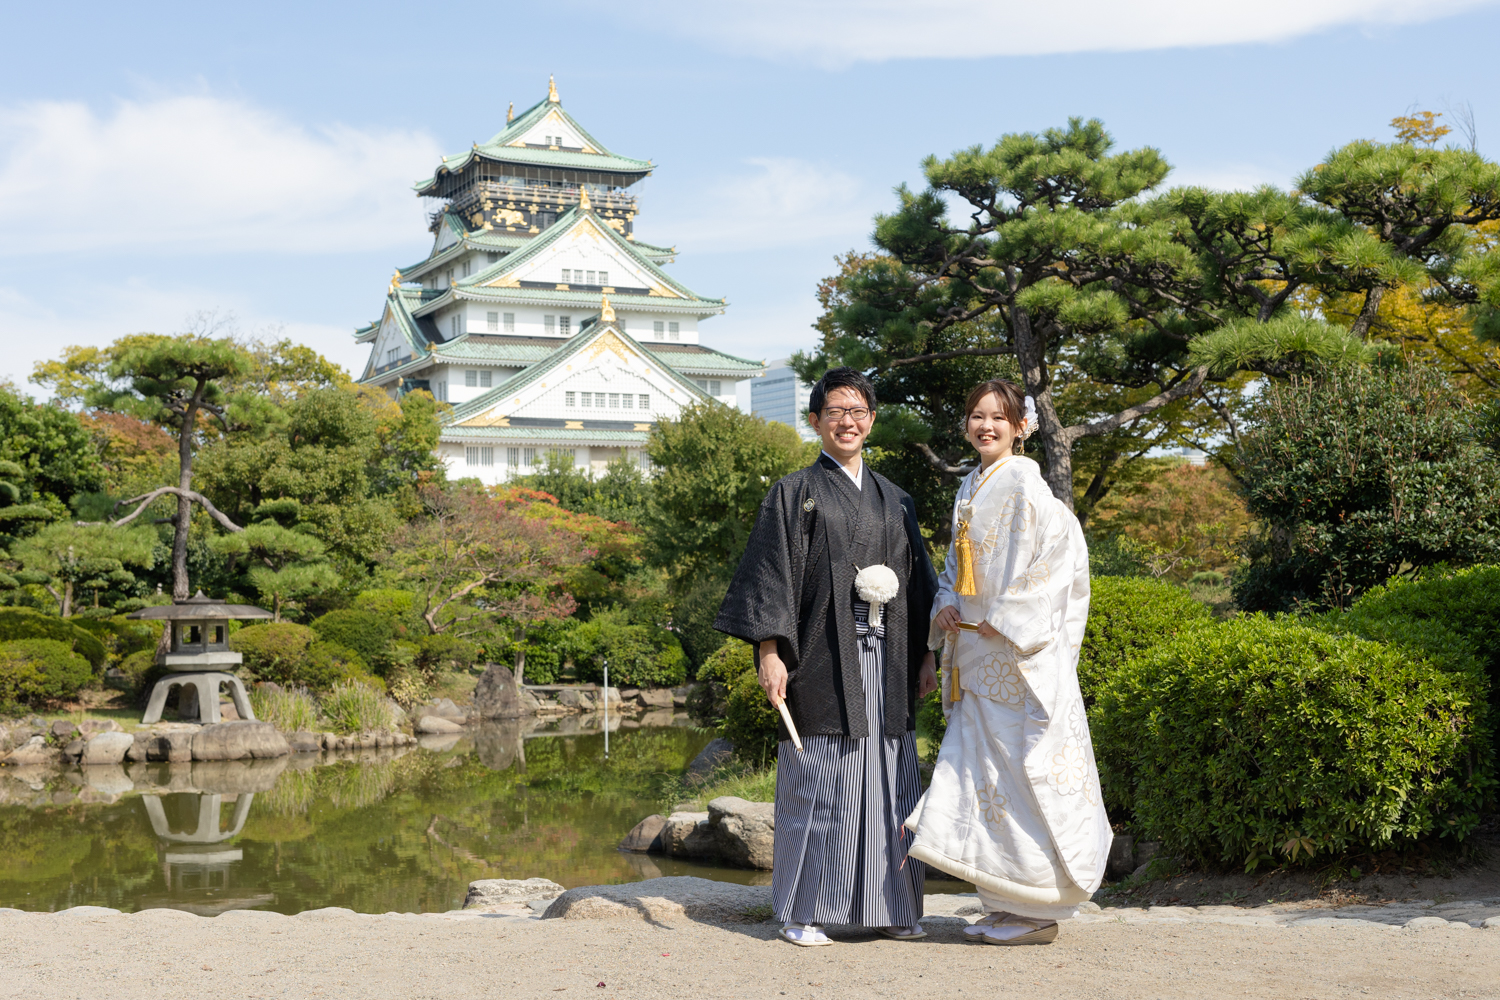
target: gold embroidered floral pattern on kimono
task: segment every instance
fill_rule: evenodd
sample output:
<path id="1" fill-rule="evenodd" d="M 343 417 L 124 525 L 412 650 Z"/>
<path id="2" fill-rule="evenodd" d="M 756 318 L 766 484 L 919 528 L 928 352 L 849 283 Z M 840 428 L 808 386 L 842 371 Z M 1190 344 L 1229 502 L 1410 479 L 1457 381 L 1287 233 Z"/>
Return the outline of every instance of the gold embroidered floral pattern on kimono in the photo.
<path id="1" fill-rule="evenodd" d="M 988 621 L 1001 635 L 988 639 L 969 629 L 950 635 L 934 628 L 929 643 L 943 650 L 943 704 L 950 721 L 929 789 L 906 823 L 914 838 L 909 855 L 977 884 L 988 896 L 1013 902 L 1017 912 L 1065 912 L 1088 898 L 1101 883 L 1113 834 L 1101 802 L 1098 775 L 1076 673 L 1079 646 L 1087 617 L 1089 590 L 1087 550 L 1077 518 L 1048 491 L 1035 462 L 1018 455 L 983 479 L 969 478 L 960 487 L 959 496 L 966 498 L 974 547 L 975 595 L 955 594 L 952 551 L 933 611 L 955 606 L 964 622 Z M 954 675 L 964 696 L 954 700 Z"/>

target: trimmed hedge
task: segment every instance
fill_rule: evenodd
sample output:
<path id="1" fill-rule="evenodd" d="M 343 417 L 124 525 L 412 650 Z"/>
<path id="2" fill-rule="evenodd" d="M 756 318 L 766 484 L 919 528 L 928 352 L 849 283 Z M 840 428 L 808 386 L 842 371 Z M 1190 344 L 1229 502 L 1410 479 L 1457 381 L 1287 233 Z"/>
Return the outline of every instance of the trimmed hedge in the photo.
<path id="1" fill-rule="evenodd" d="M 710 683 L 717 682 L 727 689 L 726 713 L 721 726 L 724 735 L 734 746 L 736 756 L 747 762 L 759 765 L 774 760 L 777 752 L 779 714 L 770 704 L 758 682 L 751 647 L 742 641 L 729 641 L 709 656 L 699 671 L 699 680 Z"/>
<path id="2" fill-rule="evenodd" d="M 1097 693 L 1128 660 L 1201 624 L 1212 620 L 1211 612 L 1181 587 L 1147 578 L 1112 576 L 1097 576 L 1092 579 L 1088 621 L 1079 654 L 1078 679 L 1086 704 L 1093 704 Z"/>
<path id="3" fill-rule="evenodd" d="M 390 643 L 395 639 L 398 622 L 394 617 L 371 610 L 357 609 L 344 609 L 330 612 L 312 621 L 309 626 L 324 640 L 338 644 L 359 654 L 366 663 L 375 664 L 383 660 Z"/>
<path id="4" fill-rule="evenodd" d="M 1114 809 L 1132 813 L 1139 836 L 1160 839 L 1167 850 L 1206 861 L 1240 863 L 1251 869 L 1265 861 L 1294 861 L 1331 852 L 1378 850 L 1435 834 L 1462 838 L 1473 829 L 1495 782 L 1486 758 L 1485 677 L 1477 659 L 1456 654 L 1441 660 L 1415 655 L 1413 650 L 1256 615 L 1193 630 L 1126 663 L 1099 690 L 1091 721 L 1107 802 Z"/>
<path id="5" fill-rule="evenodd" d="M 48 639 L 62 643 L 85 658 L 95 668 L 101 667 L 107 658 L 104 644 L 88 631 L 65 619 L 20 607 L 0 608 L 0 642 L 30 639 Z"/>
<path id="6" fill-rule="evenodd" d="M 260 624 L 241 628 L 229 637 L 230 648 L 243 654 L 245 666 L 260 680 L 274 682 L 283 686 L 304 686 L 315 691 L 327 690 L 342 680 L 367 678 L 368 668 L 357 653 L 339 644 L 322 640 L 314 630 L 305 626 L 284 622 Z"/>
<path id="7" fill-rule="evenodd" d="M 30 705 L 72 698 L 93 677 L 93 668 L 87 660 L 64 642 L 44 637 L 0 642 L 0 704 L 20 703 Z"/>

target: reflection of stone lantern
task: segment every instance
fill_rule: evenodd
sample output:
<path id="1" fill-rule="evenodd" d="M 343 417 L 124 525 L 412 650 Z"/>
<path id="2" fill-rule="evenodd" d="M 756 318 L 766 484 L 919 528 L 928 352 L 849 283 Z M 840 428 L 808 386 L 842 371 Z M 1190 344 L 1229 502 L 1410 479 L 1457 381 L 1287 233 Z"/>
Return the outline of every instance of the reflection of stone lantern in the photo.
<path id="1" fill-rule="evenodd" d="M 166 891 L 165 895 L 145 897 L 140 901 L 148 907 L 169 907 L 208 916 L 232 909 L 246 909 L 275 902 L 274 894 L 234 888 L 232 884 L 235 865 L 243 860 L 243 850 L 228 843 L 242 832 L 251 809 L 255 794 L 224 795 L 216 792 L 194 792 L 186 795 L 174 793 L 172 797 L 189 800 L 185 804 L 196 807 L 196 822 L 191 829 L 174 829 L 160 795 L 146 794 L 141 798 L 154 833 L 158 839 Z M 226 797 L 234 802 L 234 810 L 227 829 L 223 828 L 222 810 Z"/>
<path id="2" fill-rule="evenodd" d="M 228 619 L 271 619 L 271 613 L 254 606 L 226 604 L 207 597 L 200 591 L 193 598 L 176 601 L 173 605 L 147 608 L 128 615 L 131 619 L 164 621 L 170 636 L 170 647 L 162 662 L 168 672 L 153 688 L 142 724 L 159 722 L 171 687 L 189 687 L 196 690 L 200 721 L 211 724 L 220 722 L 219 691 L 221 685 L 227 686 L 240 719 L 253 720 L 254 716 L 241 681 L 226 670 L 232 670 L 242 662 L 242 655 L 228 648 Z"/>

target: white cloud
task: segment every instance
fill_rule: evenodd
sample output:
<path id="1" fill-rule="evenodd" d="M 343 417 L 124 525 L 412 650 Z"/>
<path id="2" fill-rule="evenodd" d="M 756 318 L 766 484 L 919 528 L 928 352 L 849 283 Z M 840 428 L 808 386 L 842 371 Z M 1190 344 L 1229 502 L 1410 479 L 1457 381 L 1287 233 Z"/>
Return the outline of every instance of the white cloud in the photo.
<path id="1" fill-rule="evenodd" d="M 120 247 L 201 252 L 270 250 L 281 253 L 339 252 L 408 243 L 423 224 L 421 204 L 409 186 L 440 160 L 437 141 L 422 132 L 364 130 L 337 124 L 311 130 L 249 103 L 210 96 L 173 96 L 157 99 L 119 102 L 103 116 L 79 101 L 41 101 L 0 107 L 0 245 L 8 255 Z"/>
<path id="2" fill-rule="evenodd" d="M 47 390 L 27 382 L 37 362 L 59 358 L 65 346 L 78 345 L 103 346 L 130 332 L 175 333 L 194 325 L 205 303 L 219 303 L 214 315 L 224 324 L 218 332 L 278 339 L 285 337 L 306 345 L 354 373 L 367 361 L 368 347 L 354 343 L 350 333 L 354 323 L 339 327 L 299 321 L 285 322 L 262 315 L 242 292 L 225 292 L 207 288 L 167 287 L 146 279 L 132 278 L 121 281 L 94 283 L 88 296 L 38 297 L 16 287 L 0 286 L 0 381 L 10 380 L 27 393 L 43 397 Z"/>
<path id="3" fill-rule="evenodd" d="M 768 157 L 745 160 L 751 171 L 718 179 L 713 184 L 692 193 L 674 193 L 661 210 L 660 231 L 668 234 L 685 251 L 733 251 L 766 249 L 831 239 L 863 241 L 873 228 L 872 215 L 879 209 L 876 201 L 867 195 L 859 179 L 847 173 L 798 159 Z M 643 231 L 640 238 L 651 242 L 651 233 Z"/>
<path id="4" fill-rule="evenodd" d="M 658 0 L 644 7 L 631 6 L 631 16 L 655 18 L 663 27 L 719 47 L 755 55 L 807 60 L 830 66 L 903 58 L 964 58 L 1104 51 L 1124 51 L 1281 41 L 1339 26 L 1376 26 L 1421 23 L 1490 4 L 1497 0 L 1125 0 L 1077 0 L 1065 6 L 1028 0 L 751 0 L 733 4 L 707 4 L 690 0 Z"/>
<path id="5" fill-rule="evenodd" d="M 1231 190 L 1250 191 L 1267 184 L 1286 190 L 1291 189 L 1294 179 L 1293 175 L 1262 164 L 1242 163 L 1221 163 L 1217 164 L 1189 164 L 1175 168 L 1168 176 L 1160 190 L 1176 187 L 1194 186 L 1226 191 Z"/>

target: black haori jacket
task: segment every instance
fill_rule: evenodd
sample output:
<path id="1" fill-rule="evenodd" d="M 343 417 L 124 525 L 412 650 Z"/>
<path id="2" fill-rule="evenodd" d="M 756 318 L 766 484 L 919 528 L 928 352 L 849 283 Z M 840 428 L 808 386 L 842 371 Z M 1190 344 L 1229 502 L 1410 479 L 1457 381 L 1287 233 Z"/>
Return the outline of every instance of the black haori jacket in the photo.
<path id="1" fill-rule="evenodd" d="M 865 566 L 883 562 L 900 580 L 899 597 L 884 607 L 886 684 L 883 735 L 896 738 L 913 729 L 919 668 L 924 657 L 937 580 L 919 531 L 911 497 L 865 465 L 861 490 L 832 459 L 823 454 L 812 466 L 788 475 L 773 486 L 761 506 L 745 552 L 714 623 L 715 629 L 756 645 L 773 638 L 788 670 L 788 708 L 801 735 L 869 736 L 853 609 L 855 574 Z"/>

